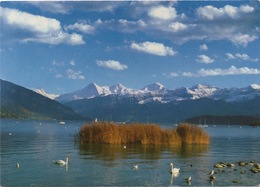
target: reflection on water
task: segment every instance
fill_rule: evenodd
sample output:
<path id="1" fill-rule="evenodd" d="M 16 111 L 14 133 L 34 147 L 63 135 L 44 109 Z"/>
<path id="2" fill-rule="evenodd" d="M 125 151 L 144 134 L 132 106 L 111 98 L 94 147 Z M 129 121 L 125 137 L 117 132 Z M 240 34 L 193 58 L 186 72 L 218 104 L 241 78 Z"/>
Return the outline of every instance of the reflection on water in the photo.
<path id="1" fill-rule="evenodd" d="M 178 156 L 176 157 L 186 158 L 194 156 L 199 156 L 208 151 L 209 145 L 198 145 L 166 146 L 146 145 L 134 144 L 130 144 L 126 146 L 125 145 L 97 144 L 79 144 L 79 154 L 82 155 L 86 159 L 101 159 L 108 160 L 112 161 L 118 159 L 128 159 L 137 156 L 142 159 L 161 159 L 163 153 L 168 152 L 172 154 L 172 156 Z"/>
<path id="2" fill-rule="evenodd" d="M 81 145 L 75 141 L 74 135 L 78 132 L 82 124 L 77 122 L 68 122 L 64 125 L 59 125 L 54 122 L 46 122 L 21 121 L 17 123 L 11 120 L 1 120 L 1 186 L 108 186 L 166 186 L 170 185 L 185 186 L 190 185 L 184 180 L 190 176 L 192 177 L 191 186 L 230 186 L 234 185 L 239 186 L 256 185 L 260 184 L 260 173 L 253 174 L 250 170 L 251 166 L 240 167 L 236 163 L 241 160 L 247 162 L 254 160 L 260 163 L 260 128 L 254 128 L 246 127 L 240 128 L 235 126 L 228 128 L 224 126 L 206 128 L 211 137 L 211 141 L 210 145 L 162 146 L 132 145 L 117 145 L 91 144 Z M 219 170 L 212 166 L 220 161 L 225 162 L 231 162 L 236 164 L 235 168 L 230 168 L 226 167 Z M 66 167 L 54 165 L 52 160 L 65 159 L 68 154 L 70 155 L 69 165 Z M 180 174 L 176 176 L 170 174 L 169 169 L 169 163 L 174 163 L 174 167 L 180 168 Z M 216 181 L 210 182 L 208 174 L 213 168 L 216 173 Z M 138 170 L 131 169 L 138 163 Z M 16 168 L 17 161 L 21 167 Z"/>

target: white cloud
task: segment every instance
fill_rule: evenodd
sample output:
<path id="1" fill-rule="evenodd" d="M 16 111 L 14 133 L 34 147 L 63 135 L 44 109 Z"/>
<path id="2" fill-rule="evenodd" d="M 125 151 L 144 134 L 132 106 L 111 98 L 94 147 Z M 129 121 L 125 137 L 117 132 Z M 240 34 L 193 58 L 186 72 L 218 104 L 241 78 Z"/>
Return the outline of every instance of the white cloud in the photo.
<path id="1" fill-rule="evenodd" d="M 114 30 L 119 32 L 132 33 L 137 31 L 140 30 L 142 31 L 146 29 L 147 24 L 141 19 L 134 21 L 132 21 L 124 19 L 115 20 L 115 19 L 108 20 L 102 21 L 101 19 L 97 19 L 99 20 L 95 21 L 94 26 L 98 29 L 107 29 Z"/>
<path id="2" fill-rule="evenodd" d="M 196 75 L 190 72 L 184 72 L 183 71 L 182 76 L 187 77 L 194 77 Z"/>
<path id="3" fill-rule="evenodd" d="M 187 29 L 189 27 L 187 25 L 179 22 L 174 22 L 170 24 L 169 27 L 170 28 L 172 32 L 177 32 L 182 31 Z"/>
<path id="4" fill-rule="evenodd" d="M 226 55 L 229 61 L 229 59 L 235 59 L 236 58 L 233 54 L 229 53 L 226 53 Z"/>
<path id="5" fill-rule="evenodd" d="M 146 42 L 141 43 L 137 43 L 133 42 L 131 45 L 131 48 L 135 50 L 151 54 L 161 56 L 173 56 L 177 53 L 170 47 L 166 46 L 164 46 L 164 44 L 153 42 L 146 41 Z"/>
<path id="6" fill-rule="evenodd" d="M 75 66 L 76 64 L 77 63 L 73 60 L 72 60 L 68 63 L 72 66 Z"/>
<path id="7" fill-rule="evenodd" d="M 67 30 L 75 30 L 80 31 L 80 32 L 89 34 L 94 32 L 95 28 L 92 26 L 88 24 L 84 23 L 74 23 L 76 24 L 66 26 L 64 27 L 66 31 Z"/>
<path id="8" fill-rule="evenodd" d="M 251 61 L 256 62 L 260 60 L 257 58 L 252 58 L 248 55 L 244 53 L 243 54 L 237 53 L 236 54 L 226 53 L 227 59 L 228 60 L 232 60 L 237 59 L 245 61 Z"/>
<path id="9" fill-rule="evenodd" d="M 154 2 L 148 6 L 141 2 L 133 2 L 129 8 L 129 15 L 132 19 L 131 20 L 125 19 L 119 19 L 103 20 L 99 19 L 95 22 L 93 24 L 96 30 L 101 29 L 107 29 L 119 32 L 132 33 L 140 32 L 146 36 L 167 39 L 175 43 L 182 44 L 189 41 L 195 40 L 220 41 L 220 40 L 229 41 L 236 45 L 241 45 L 245 47 L 251 42 L 255 41 L 259 38 L 258 15 L 253 7 L 246 5 L 237 7 L 228 5 L 228 6 L 218 8 L 213 6 L 208 6 L 215 10 L 220 10 L 225 13 L 211 19 L 218 19 L 214 22 L 203 17 L 198 13 L 194 16 L 190 17 L 187 15 L 183 15 L 183 13 L 177 14 L 177 9 L 173 8 L 171 3 Z M 232 18 L 232 10 L 235 10 L 235 19 Z M 199 8 L 208 10 L 207 6 Z M 148 17 L 144 14 L 148 13 Z M 209 14 L 216 14 L 210 12 Z M 158 5 L 163 4 L 165 5 Z"/>
<path id="10" fill-rule="evenodd" d="M 247 67 L 238 68 L 234 66 L 229 67 L 231 68 L 225 69 L 219 69 L 221 68 L 213 69 L 203 69 L 199 70 L 197 76 L 218 76 L 235 75 L 242 75 L 246 74 L 247 75 L 251 74 L 252 75 L 260 74 L 260 69 L 249 68 Z"/>
<path id="11" fill-rule="evenodd" d="M 122 64 L 118 61 L 113 60 L 109 60 L 105 61 L 97 60 L 96 63 L 98 66 L 103 67 L 110 69 L 119 71 L 124 70 L 128 68 L 128 66 L 124 64 Z"/>
<path id="12" fill-rule="evenodd" d="M 49 2 L 49 1 L 42 2 L 44 1 L 28 1 L 30 2 L 26 2 L 37 7 L 44 11 L 52 12 L 53 13 L 57 13 L 66 14 L 70 12 L 70 7 L 65 5 L 68 3 L 64 3 L 52 1 Z"/>
<path id="13" fill-rule="evenodd" d="M 237 18 L 246 13 L 249 13 L 254 11 L 254 8 L 250 6 L 247 5 L 243 5 L 239 7 L 235 7 L 230 5 L 227 5 L 222 8 L 217 8 L 213 6 L 209 5 L 208 6 L 200 7 L 197 9 L 197 13 L 200 17 L 205 19 L 212 20 L 224 17 Z"/>
<path id="14" fill-rule="evenodd" d="M 157 7 L 153 7 L 148 11 L 148 15 L 153 18 L 164 20 L 171 20 L 176 18 L 177 17 L 177 13 L 175 9 L 176 8 L 171 7 L 159 6 L 155 6 Z"/>
<path id="15" fill-rule="evenodd" d="M 201 46 L 200 44 L 199 49 L 203 51 L 207 51 L 208 50 L 208 46 L 205 44 L 202 45 Z"/>
<path id="16" fill-rule="evenodd" d="M 46 43 L 55 45 L 63 43 L 71 45 L 80 45 L 85 43 L 82 36 L 78 34 L 74 33 L 70 34 L 64 32 L 59 21 L 55 19 L 49 18 L 20 11 L 15 9 L 5 8 L 0 7 L 1 15 L 0 15 L 3 28 L 5 26 L 4 34 L 9 35 L 8 30 L 12 30 L 12 31 L 17 33 L 15 36 L 18 41 L 27 42 L 32 41 L 30 42 L 35 42 Z"/>
<path id="17" fill-rule="evenodd" d="M 233 42 L 235 44 L 246 46 L 247 46 L 248 43 L 254 41 L 256 39 L 258 39 L 258 37 L 253 35 L 251 36 L 247 34 L 243 34 L 240 33 L 236 34 L 232 34 L 228 37 L 230 37 L 229 40 Z"/>
<path id="18" fill-rule="evenodd" d="M 71 69 L 69 69 L 66 71 L 68 78 L 69 79 L 77 80 L 81 80 L 85 79 L 85 76 L 83 76 L 81 71 L 75 71 Z"/>
<path id="19" fill-rule="evenodd" d="M 255 8 L 248 5 L 243 5 L 238 7 L 227 5 L 223 7 L 218 8 L 210 5 L 202 7 L 198 7 L 196 11 L 198 18 L 196 22 L 197 28 L 196 26 L 197 31 L 191 31 L 190 36 L 187 40 L 189 40 L 198 36 L 197 38 L 201 39 L 201 38 L 209 40 L 227 40 L 231 42 L 236 45 L 241 45 L 245 47 L 251 42 L 259 38 L 257 34 L 257 27 L 258 13 L 253 13 L 255 10 Z"/>
<path id="20" fill-rule="evenodd" d="M 259 75 L 260 73 L 260 69 L 245 67 L 238 68 L 234 66 L 229 67 L 231 68 L 225 69 L 218 68 L 214 69 L 205 69 L 203 68 L 194 73 L 192 72 L 183 72 L 178 74 L 178 73 L 173 72 L 169 74 L 169 77 L 183 76 L 184 77 L 199 77 L 216 76 L 222 76 L 239 75 Z"/>
<path id="21" fill-rule="evenodd" d="M 205 55 L 198 55 L 198 57 L 196 61 L 202 63 L 209 64 L 214 62 L 214 59 L 211 58 Z"/>
<path id="22" fill-rule="evenodd" d="M 121 5 L 121 2 L 117 2 L 113 1 L 114 2 L 100 1 L 66 1 L 65 3 L 62 1 L 30 1 L 26 3 L 28 3 L 35 6 L 39 8 L 43 11 L 51 12 L 57 14 L 68 14 L 76 10 L 82 11 L 105 12 L 113 12 L 117 7 Z"/>
<path id="23" fill-rule="evenodd" d="M 243 60 L 248 60 L 251 58 L 246 54 L 244 54 L 236 53 L 235 56 L 240 59 Z"/>
<path id="24" fill-rule="evenodd" d="M 183 71 L 182 76 L 187 77 L 199 77 L 216 76 L 221 76 L 238 75 L 256 75 L 260 74 L 260 69 L 256 69 L 247 67 L 244 67 L 238 68 L 234 66 L 229 67 L 231 68 L 225 69 L 218 68 L 214 69 L 205 69 L 203 68 L 196 72 L 197 73 L 188 72 L 184 72 Z"/>
<path id="25" fill-rule="evenodd" d="M 58 34 L 60 31 L 61 27 L 60 22 L 55 19 L 43 17 L 43 16 L 34 15 L 14 9 L 4 8 L 0 7 L 1 13 L 1 17 L 4 21 L 6 23 L 10 25 L 14 25 L 22 29 L 25 29 L 30 31 L 44 34 L 53 33 Z"/>

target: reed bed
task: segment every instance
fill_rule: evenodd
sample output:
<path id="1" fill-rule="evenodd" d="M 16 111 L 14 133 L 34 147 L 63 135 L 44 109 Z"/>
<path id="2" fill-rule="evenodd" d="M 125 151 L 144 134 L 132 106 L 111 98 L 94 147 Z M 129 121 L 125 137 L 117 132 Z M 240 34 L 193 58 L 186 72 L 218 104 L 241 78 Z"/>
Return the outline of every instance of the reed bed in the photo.
<path id="1" fill-rule="evenodd" d="M 168 129 L 163 130 L 159 125 L 153 124 L 145 124 L 135 123 L 124 125 L 119 125 L 115 123 L 111 122 L 94 122 L 89 124 L 85 124 L 81 129 L 79 133 L 80 141 L 82 143 L 93 143 L 116 144 L 128 144 L 157 145 L 165 144 L 170 145 L 195 144 L 209 144 L 210 139 L 207 133 L 203 131 L 203 129 L 197 126 L 193 125 L 187 123 L 178 125 L 174 130 Z"/>

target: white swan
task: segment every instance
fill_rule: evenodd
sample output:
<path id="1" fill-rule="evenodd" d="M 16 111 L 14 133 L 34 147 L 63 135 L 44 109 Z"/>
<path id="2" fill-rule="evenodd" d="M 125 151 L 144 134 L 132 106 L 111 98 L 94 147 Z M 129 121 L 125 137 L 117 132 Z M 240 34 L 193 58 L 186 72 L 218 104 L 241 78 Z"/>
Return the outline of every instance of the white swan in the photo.
<path id="1" fill-rule="evenodd" d="M 170 163 L 170 173 L 173 174 L 178 174 L 180 170 L 180 168 L 173 168 L 173 163 Z"/>
<path id="2" fill-rule="evenodd" d="M 215 180 L 217 178 L 215 176 L 211 175 L 209 177 L 210 180 Z"/>
<path id="3" fill-rule="evenodd" d="M 209 174 L 209 175 L 213 175 L 214 174 L 214 170 L 212 170 Z"/>
<path id="4" fill-rule="evenodd" d="M 189 184 L 190 183 L 192 179 L 190 175 L 186 180 Z"/>
<path id="5" fill-rule="evenodd" d="M 136 170 L 138 170 L 138 165 L 133 165 L 133 169 Z"/>
<path id="6" fill-rule="evenodd" d="M 66 158 L 66 161 L 62 160 L 53 161 L 54 164 L 61 165 L 61 166 L 68 165 L 69 157 L 68 155 Z"/>

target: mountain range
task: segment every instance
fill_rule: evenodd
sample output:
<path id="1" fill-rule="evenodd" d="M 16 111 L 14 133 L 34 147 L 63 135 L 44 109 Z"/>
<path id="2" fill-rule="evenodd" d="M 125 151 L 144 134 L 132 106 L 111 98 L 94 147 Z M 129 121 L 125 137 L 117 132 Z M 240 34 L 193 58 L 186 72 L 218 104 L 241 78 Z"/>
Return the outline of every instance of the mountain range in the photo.
<path id="1" fill-rule="evenodd" d="M 190 88 L 186 87 L 182 87 L 174 89 L 169 89 L 165 88 L 162 84 L 158 83 L 154 83 L 146 86 L 141 89 L 131 89 L 126 87 L 119 83 L 112 86 L 99 86 L 94 83 L 92 83 L 82 89 L 68 94 L 61 95 L 55 99 L 60 102 L 64 103 L 76 100 L 85 99 L 91 99 L 95 97 L 114 95 L 129 97 L 134 97 L 138 99 L 138 103 L 141 104 L 157 101 L 157 102 L 166 103 L 177 101 L 189 100 L 193 100 L 205 98 L 209 98 L 215 100 L 223 100 L 229 102 L 241 101 L 248 100 L 252 99 L 260 95 L 260 85 L 254 84 L 244 88 L 219 88 L 214 86 L 210 86 L 199 84 L 194 86 Z"/>
<path id="2" fill-rule="evenodd" d="M 7 81 L 1 80 L 1 117 L 15 118 L 46 119 L 85 119 L 112 120 L 117 122 L 136 121 L 140 122 L 167 123 L 174 123 L 184 121 L 192 118 L 196 120 L 200 118 L 199 116 L 212 116 L 212 119 L 218 119 L 213 116 L 221 116 L 221 119 L 226 119 L 226 116 L 232 116 L 232 123 L 235 123 L 234 116 L 244 116 L 243 119 L 254 119 L 253 123 L 260 121 L 260 86 L 256 84 L 243 88 L 221 88 L 199 84 L 189 88 L 184 87 L 173 89 L 168 89 L 159 83 L 154 83 L 146 86 L 140 89 L 129 89 L 118 83 L 112 86 L 99 86 L 94 83 L 90 84 L 83 89 L 56 97 L 54 100 L 47 97 L 51 95 L 42 90 L 36 92 Z"/>
<path id="3" fill-rule="evenodd" d="M 140 89 L 129 89 L 119 83 L 112 86 L 99 86 L 93 83 L 80 90 L 57 97 L 56 100 L 72 108 L 75 112 L 93 119 L 97 118 L 101 120 L 125 121 L 160 122 L 172 122 L 181 121 L 198 116 L 206 115 L 219 116 L 238 116 L 242 115 L 249 116 L 260 117 L 260 85 L 254 84 L 244 88 L 219 88 L 214 86 L 210 86 L 198 84 L 189 88 L 184 87 L 173 89 L 168 89 L 159 83 L 150 84 Z"/>

